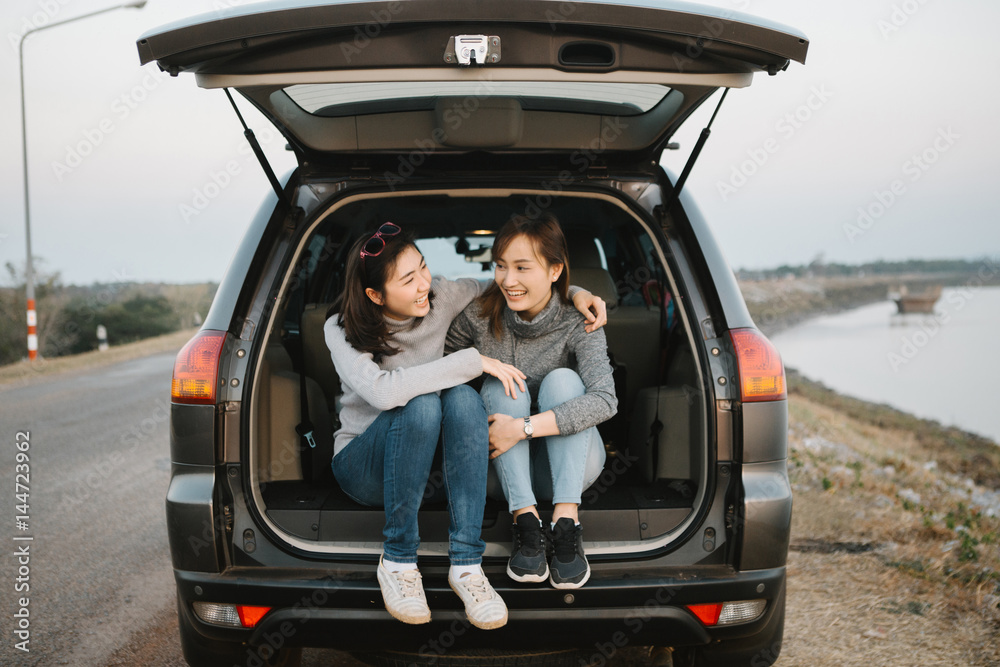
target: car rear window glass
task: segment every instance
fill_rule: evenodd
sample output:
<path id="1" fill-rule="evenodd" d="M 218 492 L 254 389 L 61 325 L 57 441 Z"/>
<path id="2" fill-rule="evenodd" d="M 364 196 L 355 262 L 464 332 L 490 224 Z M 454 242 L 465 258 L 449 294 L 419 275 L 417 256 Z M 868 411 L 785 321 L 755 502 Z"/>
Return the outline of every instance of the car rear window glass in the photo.
<path id="1" fill-rule="evenodd" d="M 457 237 L 447 238 L 425 238 L 416 240 L 416 245 L 423 255 L 428 266 L 434 275 L 442 275 L 450 279 L 469 277 L 489 281 L 493 276 L 491 251 L 493 236 L 472 236 L 461 239 Z"/>
<path id="2" fill-rule="evenodd" d="M 507 81 L 475 80 L 471 81 L 420 81 L 308 84 L 288 86 L 284 90 L 295 103 L 308 113 L 325 117 L 433 109 L 437 98 L 444 97 L 464 97 L 473 100 L 493 97 L 516 98 L 524 110 L 536 110 L 617 115 L 637 115 L 650 110 L 670 92 L 670 87 L 659 84 L 587 82 Z"/>

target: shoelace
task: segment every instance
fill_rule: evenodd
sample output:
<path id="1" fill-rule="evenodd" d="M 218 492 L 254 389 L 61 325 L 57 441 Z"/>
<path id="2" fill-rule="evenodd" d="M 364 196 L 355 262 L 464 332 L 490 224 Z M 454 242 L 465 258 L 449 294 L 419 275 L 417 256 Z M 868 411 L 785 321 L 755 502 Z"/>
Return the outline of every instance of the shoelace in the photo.
<path id="1" fill-rule="evenodd" d="M 562 562 L 566 562 L 570 561 L 575 557 L 577 550 L 577 539 L 578 531 L 575 526 L 569 529 L 564 529 L 564 526 L 557 525 L 553 535 L 554 548 L 556 557 Z"/>
<path id="2" fill-rule="evenodd" d="M 408 571 L 396 572 L 393 573 L 400 587 L 400 593 L 402 597 L 422 597 L 422 589 L 420 584 L 422 576 L 418 570 L 406 570 Z"/>
<path id="3" fill-rule="evenodd" d="M 471 574 L 461 578 L 460 581 L 467 589 L 473 598 L 474 602 L 478 603 L 492 599 L 493 595 L 488 581 L 483 575 Z"/>
<path id="4" fill-rule="evenodd" d="M 531 526 L 524 528 L 518 527 L 517 537 L 518 539 L 518 550 L 524 550 L 528 556 L 535 556 L 542 551 L 543 548 L 541 528 L 537 526 Z"/>

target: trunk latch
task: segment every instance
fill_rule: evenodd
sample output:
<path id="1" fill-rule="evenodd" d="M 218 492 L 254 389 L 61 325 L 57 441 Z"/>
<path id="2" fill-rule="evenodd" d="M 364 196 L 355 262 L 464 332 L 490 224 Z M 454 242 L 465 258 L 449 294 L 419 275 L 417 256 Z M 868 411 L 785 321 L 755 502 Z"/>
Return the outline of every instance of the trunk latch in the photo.
<path id="1" fill-rule="evenodd" d="M 472 35 L 457 35 L 450 38 L 444 54 L 444 61 L 448 63 L 455 63 L 463 65 L 494 63 L 500 61 L 500 36 Z"/>

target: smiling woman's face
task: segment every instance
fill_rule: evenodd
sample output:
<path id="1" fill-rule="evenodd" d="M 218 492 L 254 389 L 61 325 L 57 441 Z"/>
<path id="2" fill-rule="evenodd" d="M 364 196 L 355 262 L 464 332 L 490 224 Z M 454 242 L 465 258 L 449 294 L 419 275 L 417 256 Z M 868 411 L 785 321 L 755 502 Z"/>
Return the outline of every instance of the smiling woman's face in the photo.
<path id="1" fill-rule="evenodd" d="M 366 293 L 373 302 L 382 306 L 385 314 L 392 319 L 401 320 L 411 317 L 424 317 L 430 312 L 430 302 L 429 295 L 431 283 L 431 275 L 422 255 L 415 247 L 410 246 L 399 255 L 396 264 L 381 293 L 371 288 L 366 289 Z"/>
<path id="2" fill-rule="evenodd" d="M 552 285 L 562 272 L 563 264 L 549 264 L 537 254 L 533 242 L 526 236 L 522 234 L 511 240 L 500 257 L 495 259 L 495 282 L 499 286 L 509 308 L 517 313 L 523 319 L 530 321 L 544 309 L 552 295 Z"/>

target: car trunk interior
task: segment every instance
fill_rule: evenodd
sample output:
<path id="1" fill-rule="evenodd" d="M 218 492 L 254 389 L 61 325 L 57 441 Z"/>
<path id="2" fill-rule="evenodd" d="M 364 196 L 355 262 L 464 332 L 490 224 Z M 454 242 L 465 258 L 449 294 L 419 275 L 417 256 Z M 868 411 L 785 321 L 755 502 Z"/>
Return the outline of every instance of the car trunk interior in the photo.
<path id="1" fill-rule="evenodd" d="M 570 282 L 600 295 L 610 305 L 606 330 L 619 401 L 618 415 L 599 427 L 608 455 L 603 473 L 583 495 L 581 510 L 589 552 L 637 551 L 663 543 L 683 526 L 704 494 L 707 460 L 706 397 L 681 303 L 690 296 L 661 258 L 659 234 L 650 233 L 651 223 L 610 194 L 522 189 L 459 189 L 386 193 L 348 198 L 310 214 L 312 221 L 295 258 L 274 287 L 278 299 L 268 321 L 264 348 L 255 369 L 251 390 L 250 449 L 255 501 L 274 530 L 300 547 L 333 553 L 343 548 L 377 548 L 382 541 L 383 510 L 357 505 L 338 488 L 330 469 L 340 385 L 322 334 L 327 312 L 341 290 L 345 249 L 360 235 L 388 220 L 412 230 L 433 274 L 492 279 L 489 250 L 495 232 L 511 215 L 545 209 L 559 218 L 570 245 Z M 511 519 L 498 488 L 490 492 L 483 523 L 488 555 L 504 555 L 509 548 Z M 432 545 L 446 545 L 449 519 L 445 501 L 430 495 L 420 514 L 422 544 L 437 553 Z M 302 385 L 317 446 L 301 456 L 296 427 L 303 419 Z M 440 486 L 441 476 L 436 468 L 430 486 Z"/>

